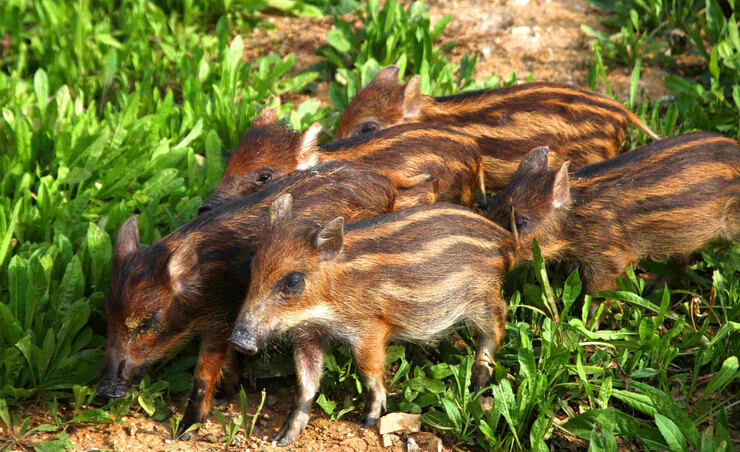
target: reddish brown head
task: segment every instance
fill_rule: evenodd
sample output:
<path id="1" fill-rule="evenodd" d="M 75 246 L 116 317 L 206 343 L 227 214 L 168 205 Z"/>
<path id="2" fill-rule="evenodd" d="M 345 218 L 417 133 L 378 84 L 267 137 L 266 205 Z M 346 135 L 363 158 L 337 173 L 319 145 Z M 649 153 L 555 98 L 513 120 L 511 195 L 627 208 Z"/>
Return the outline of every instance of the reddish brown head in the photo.
<path id="1" fill-rule="evenodd" d="M 178 301 L 197 289 L 195 282 L 199 269 L 192 236 L 185 240 L 172 254 L 161 240 L 142 251 L 138 251 L 139 237 L 137 220 L 135 216 L 125 222 L 119 232 L 113 252 L 113 266 L 110 290 L 105 306 L 108 326 L 106 351 L 97 391 L 109 397 L 123 397 L 129 392 L 131 385 L 141 378 L 149 366 L 175 348 L 194 326 L 183 320 L 188 317 L 186 304 Z"/>
<path id="2" fill-rule="evenodd" d="M 360 135 L 364 133 L 370 133 L 399 124 L 419 121 L 421 116 L 422 96 L 419 76 L 415 75 L 404 85 L 398 82 L 399 68 L 395 66 L 388 66 L 380 71 L 368 86 L 359 91 L 341 114 L 335 138 L 338 139 Z"/>
<path id="3" fill-rule="evenodd" d="M 231 200 L 239 198 L 261 189 L 266 183 L 292 173 L 297 170 L 304 169 L 315 165 L 318 138 L 322 128 L 317 122 L 302 132 L 294 132 L 283 124 L 275 122 L 276 113 L 275 109 L 266 109 L 256 117 L 253 126 L 242 139 L 236 150 L 231 154 L 222 178 L 216 189 L 199 211 L 201 213 Z"/>
<path id="4" fill-rule="evenodd" d="M 321 273 L 323 266 L 341 253 L 344 241 L 344 219 L 340 216 L 322 227 L 308 222 L 294 219 L 292 212 L 292 197 L 288 194 L 276 199 L 270 208 L 269 217 L 260 239 L 260 246 L 252 261 L 252 278 L 248 294 L 229 341 L 233 346 L 245 353 L 256 353 L 268 340 L 302 324 L 320 325 L 322 321 L 331 321 L 331 308 L 320 300 L 327 300 L 327 288 Z"/>
<path id="5" fill-rule="evenodd" d="M 522 160 L 515 174 L 505 188 L 491 200 L 488 215 L 490 219 L 530 243 L 533 238 L 538 239 L 546 234 L 557 235 L 558 224 L 570 207 L 571 203 L 569 169 L 569 162 L 565 162 L 558 171 L 548 171 L 548 147 L 542 147 L 530 151 Z"/>

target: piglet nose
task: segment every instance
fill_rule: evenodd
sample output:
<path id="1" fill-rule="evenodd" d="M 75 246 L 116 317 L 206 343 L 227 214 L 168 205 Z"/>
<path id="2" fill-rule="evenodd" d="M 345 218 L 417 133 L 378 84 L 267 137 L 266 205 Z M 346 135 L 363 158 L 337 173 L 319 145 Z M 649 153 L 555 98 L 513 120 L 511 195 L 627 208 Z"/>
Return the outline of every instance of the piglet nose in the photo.
<path id="1" fill-rule="evenodd" d="M 238 324 L 234 329 L 231 336 L 228 341 L 232 346 L 241 352 L 247 354 L 253 354 L 257 353 L 258 349 L 257 343 L 254 335 L 250 333 L 250 330 Z"/>

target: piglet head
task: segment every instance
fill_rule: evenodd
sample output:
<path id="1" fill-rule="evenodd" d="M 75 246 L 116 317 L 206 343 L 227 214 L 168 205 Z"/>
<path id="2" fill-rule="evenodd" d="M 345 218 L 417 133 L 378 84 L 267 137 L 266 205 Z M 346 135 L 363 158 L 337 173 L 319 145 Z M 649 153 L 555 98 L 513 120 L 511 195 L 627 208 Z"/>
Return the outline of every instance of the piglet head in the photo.
<path id="1" fill-rule="evenodd" d="M 415 75 L 404 85 L 399 82 L 399 66 L 389 66 L 382 69 L 371 82 L 352 99 L 341 115 L 335 136 L 336 139 L 350 137 L 373 132 L 399 124 L 420 121 L 422 97 L 419 75 Z"/>
<path id="2" fill-rule="evenodd" d="M 294 172 L 312 167 L 318 163 L 318 139 L 322 129 L 318 122 L 301 132 L 291 130 L 286 126 L 275 121 L 276 113 L 274 109 L 266 109 L 255 120 L 252 127 L 242 139 L 236 150 L 231 153 L 221 181 L 207 201 L 199 210 L 199 214 L 212 210 L 229 201 L 243 197 L 261 189 L 264 185 Z"/>
<path id="3" fill-rule="evenodd" d="M 187 298 L 197 291 L 198 270 L 193 237 L 178 241 L 179 245 L 173 253 L 160 241 L 142 251 L 138 250 L 139 240 L 137 217 L 132 217 L 120 228 L 113 252 L 113 267 L 110 290 L 105 306 L 108 329 L 105 355 L 96 392 L 109 397 L 122 397 L 128 394 L 132 385 L 140 379 L 151 365 L 176 348 L 195 326 L 188 315 Z"/>
<path id="4" fill-rule="evenodd" d="M 539 234 L 555 234 L 558 222 L 562 215 L 570 206 L 569 162 L 565 162 L 558 171 L 548 171 L 548 147 L 541 147 L 530 151 L 522 160 L 512 179 L 490 202 L 488 215 L 490 219 L 515 234 L 515 236 L 529 242 Z"/>
<path id="5" fill-rule="evenodd" d="M 303 221 L 293 219 L 291 194 L 287 194 L 276 199 L 271 206 L 266 224 L 262 233 L 259 247 L 252 261 L 252 277 L 249 291 L 229 342 L 237 349 L 246 353 L 255 353 L 271 339 L 296 327 L 305 326 L 319 326 L 332 320 L 331 308 L 325 303 L 326 283 L 323 274 L 327 266 L 341 253 L 344 241 L 344 219 L 340 216 L 322 227 Z"/>

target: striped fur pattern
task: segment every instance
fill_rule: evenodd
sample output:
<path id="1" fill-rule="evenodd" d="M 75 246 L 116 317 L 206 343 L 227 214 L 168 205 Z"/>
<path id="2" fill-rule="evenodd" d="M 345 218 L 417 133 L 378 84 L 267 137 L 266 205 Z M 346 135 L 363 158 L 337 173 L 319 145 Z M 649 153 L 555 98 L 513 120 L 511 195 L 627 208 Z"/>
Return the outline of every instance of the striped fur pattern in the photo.
<path id="1" fill-rule="evenodd" d="M 342 138 L 372 132 L 403 123 L 426 122 L 451 128 L 476 138 L 483 154 L 487 186 L 496 190 L 503 188 L 515 171 L 521 158 L 533 148 L 546 145 L 550 147 L 551 169 L 557 169 L 564 161 L 569 161 L 577 168 L 615 157 L 620 151 L 625 140 L 627 126 L 634 125 L 654 139 L 659 138 L 630 111 L 614 100 L 589 91 L 564 84 L 547 82 L 532 82 L 491 90 L 471 92 L 442 97 L 425 96 L 421 94 L 418 76 L 413 77 L 405 86 L 398 82 L 398 67 L 390 66 L 383 69 L 370 84 L 359 92 L 342 113 L 335 138 Z"/>
<path id="2" fill-rule="evenodd" d="M 518 260 L 530 260 L 532 238 L 537 240 L 545 257 L 572 261 L 578 264 L 588 293 L 615 288 L 614 282 L 626 266 L 648 256 L 656 257 L 685 256 L 715 239 L 731 239 L 740 237 L 740 148 L 736 141 L 714 133 L 698 132 L 667 138 L 604 162 L 573 170 L 565 164 L 557 171 L 547 171 L 547 149 L 536 149 L 525 158 L 511 182 L 491 202 L 488 218 L 510 230 L 516 229 L 520 238 Z"/>
<path id="3" fill-rule="evenodd" d="M 475 140 L 462 133 L 439 126 L 410 124 L 386 130 L 381 133 L 342 140 L 320 145 L 316 142 L 321 126 L 315 125 L 303 132 L 294 132 L 277 122 L 251 128 L 237 149 L 230 157 L 223 177 L 212 197 L 234 199 L 259 189 L 269 181 L 316 164 L 336 160 L 345 160 L 384 174 L 392 180 L 398 189 L 398 208 L 433 202 L 447 202 L 470 206 L 475 189 L 484 193 L 484 173 L 480 152 Z"/>
<path id="4" fill-rule="evenodd" d="M 129 219 L 120 230 L 113 254 L 113 275 L 106 307 L 108 328 L 106 354 L 97 391 L 109 397 L 123 397 L 128 393 L 132 384 L 145 373 L 149 366 L 177 348 L 188 336 L 197 335 L 202 343 L 196 367 L 193 392 L 180 427 L 181 433 L 194 423 L 202 422 L 210 409 L 214 389 L 224 369 L 229 367 L 232 353 L 227 341 L 250 282 L 251 258 L 257 247 L 259 234 L 273 200 L 292 192 L 297 218 L 325 222 L 339 215 L 356 220 L 371 218 L 395 210 L 395 187 L 387 177 L 343 162 L 330 162 L 270 184 L 261 191 L 228 204 L 216 206 L 145 249 L 138 250 L 139 237 L 136 216 Z"/>
<path id="5" fill-rule="evenodd" d="M 289 197 L 275 201 L 253 262 L 251 287 L 230 341 L 239 350 L 253 354 L 275 337 L 288 332 L 293 333 L 299 389 L 294 409 L 278 435 L 279 445 L 291 443 L 305 427 L 321 374 L 321 366 L 309 364 L 323 362 L 322 344 L 329 337 L 349 343 L 364 378 L 366 395 L 364 418 L 366 426 L 373 426 L 385 405 L 383 381 L 384 350 L 390 340 L 431 341 L 462 321 L 472 326 L 480 333 L 473 380 L 477 386 L 484 386 L 490 377 L 493 358 L 504 335 L 507 307 L 499 292 L 507 270 L 512 266 L 513 235 L 468 209 L 443 203 L 413 207 L 372 219 L 345 225 L 341 217 L 321 226 L 292 217 Z"/>

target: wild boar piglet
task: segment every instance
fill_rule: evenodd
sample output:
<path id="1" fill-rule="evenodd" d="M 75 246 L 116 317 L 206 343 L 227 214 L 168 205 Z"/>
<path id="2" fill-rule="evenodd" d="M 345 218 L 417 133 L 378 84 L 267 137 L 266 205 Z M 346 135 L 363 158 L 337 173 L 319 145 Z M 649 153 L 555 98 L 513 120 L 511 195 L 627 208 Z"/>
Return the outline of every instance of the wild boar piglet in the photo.
<path id="1" fill-rule="evenodd" d="M 307 425 L 312 402 L 318 389 L 323 362 L 323 344 L 330 337 L 349 343 L 364 379 L 365 393 L 364 426 L 374 425 L 385 406 L 386 396 L 383 381 L 383 367 L 386 346 L 390 340 L 427 341 L 436 339 L 454 326 L 463 322 L 472 326 L 479 335 L 473 375 L 474 386 L 481 387 L 490 379 L 494 356 L 504 336 L 507 307 L 501 296 L 501 285 L 512 262 L 513 243 L 511 234 L 469 209 L 442 203 L 413 207 L 368 220 L 347 224 L 339 217 L 321 226 L 292 217 L 290 196 L 275 200 L 253 261 L 250 289 L 229 342 L 244 353 L 255 353 L 269 341 L 286 333 L 291 333 L 298 381 L 298 390 L 294 407 L 275 439 L 282 445 L 290 444 Z"/>
<path id="2" fill-rule="evenodd" d="M 484 172 L 479 148 L 475 140 L 463 133 L 430 124 L 411 124 L 387 130 L 382 133 L 321 144 L 317 144 L 321 126 L 317 123 L 302 132 L 292 131 L 285 125 L 275 121 L 275 109 L 267 109 L 256 118 L 252 127 L 245 135 L 237 148 L 230 156 L 222 179 L 207 203 L 237 198 L 261 189 L 266 183 L 292 173 L 327 161 L 344 160 L 383 174 L 390 178 L 399 190 L 397 202 L 399 208 L 434 202 L 449 202 L 469 206 L 475 191 L 480 191 L 485 204 Z"/>
<path id="3" fill-rule="evenodd" d="M 524 158 L 510 183 L 490 201 L 489 218 L 518 235 L 518 261 L 530 260 L 532 240 L 536 239 L 545 257 L 570 261 L 578 264 L 588 294 L 615 288 L 615 277 L 622 275 L 626 266 L 648 256 L 659 258 L 686 256 L 709 242 L 719 239 L 736 239 L 740 234 L 740 150 L 737 141 L 714 133 L 698 132 L 666 138 L 604 162 L 572 170 L 567 162 L 557 171 L 548 171 L 548 148 L 536 148 Z M 594 302 L 592 312 L 599 306 Z"/>
<path id="4" fill-rule="evenodd" d="M 498 191 L 509 181 L 522 157 L 537 146 L 548 145 L 552 152 L 550 169 L 557 169 L 565 161 L 570 161 L 576 168 L 617 156 L 623 146 L 629 125 L 634 125 L 654 139 L 658 138 L 639 118 L 617 101 L 587 90 L 561 83 L 543 82 L 530 82 L 491 90 L 475 91 L 440 97 L 422 95 L 419 76 L 415 75 L 404 85 L 399 82 L 399 67 L 389 66 L 380 71 L 369 85 L 358 92 L 341 114 L 335 138 L 339 139 L 378 131 L 398 124 L 424 122 L 447 127 L 475 138 L 482 152 L 487 186 Z"/>
<path id="5" fill-rule="evenodd" d="M 196 336 L 200 339 L 200 351 L 196 365 L 192 394 L 180 426 L 180 434 L 196 423 L 201 423 L 210 410 L 213 392 L 224 370 L 229 368 L 232 352 L 227 341 L 249 286 L 251 257 L 257 247 L 263 220 L 274 200 L 286 193 L 294 193 L 297 218 L 326 222 L 339 215 L 358 220 L 372 218 L 395 209 L 395 187 L 387 177 L 343 162 L 330 162 L 289 176 L 252 195 L 221 206 L 199 216 L 150 246 L 140 250 L 138 224 L 135 216 L 126 221 L 119 231 L 113 254 L 113 270 L 109 295 L 105 305 L 108 330 L 106 351 L 97 391 L 107 397 L 123 397 L 152 364 L 177 349 L 187 337 Z"/>

